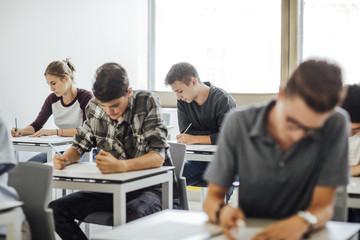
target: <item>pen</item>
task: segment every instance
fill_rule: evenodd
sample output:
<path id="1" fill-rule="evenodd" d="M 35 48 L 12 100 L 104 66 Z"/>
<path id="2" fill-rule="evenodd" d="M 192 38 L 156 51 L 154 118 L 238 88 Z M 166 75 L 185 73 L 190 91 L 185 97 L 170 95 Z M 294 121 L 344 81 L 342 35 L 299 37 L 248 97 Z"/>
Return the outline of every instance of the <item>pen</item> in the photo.
<path id="1" fill-rule="evenodd" d="M 17 118 L 15 118 L 15 132 L 17 132 Z"/>
<path id="2" fill-rule="evenodd" d="M 50 143 L 47 144 L 55 151 L 55 153 L 59 155 L 59 156 L 63 156 L 60 152 L 56 150 L 54 146 Z M 66 163 L 70 163 L 67 159 L 66 162 Z"/>
<path id="3" fill-rule="evenodd" d="M 191 122 L 185 130 L 184 130 L 183 134 L 187 132 L 192 125 L 192 124 Z"/>

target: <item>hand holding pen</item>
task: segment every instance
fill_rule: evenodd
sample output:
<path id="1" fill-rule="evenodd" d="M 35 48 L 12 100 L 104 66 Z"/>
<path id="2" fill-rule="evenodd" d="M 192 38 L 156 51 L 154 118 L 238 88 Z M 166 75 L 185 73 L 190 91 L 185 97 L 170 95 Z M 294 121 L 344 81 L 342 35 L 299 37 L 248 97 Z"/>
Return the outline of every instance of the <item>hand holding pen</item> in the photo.
<path id="1" fill-rule="evenodd" d="M 23 134 L 22 129 L 19 129 L 17 123 L 17 118 L 15 118 L 15 127 L 11 129 L 11 135 L 14 137 L 21 137 Z"/>
<path id="2" fill-rule="evenodd" d="M 53 160 L 54 168 L 57 169 L 63 169 L 70 163 L 66 156 L 65 156 L 58 151 L 57 152 L 56 148 L 50 143 L 47 144 L 54 150 L 56 154 L 54 156 Z"/>
<path id="3" fill-rule="evenodd" d="M 183 131 L 183 133 L 176 136 L 177 141 L 178 143 L 191 144 L 191 138 L 192 136 L 188 134 L 186 134 L 186 133 L 190 128 L 192 125 L 192 123 L 190 123 L 187 128 Z"/>

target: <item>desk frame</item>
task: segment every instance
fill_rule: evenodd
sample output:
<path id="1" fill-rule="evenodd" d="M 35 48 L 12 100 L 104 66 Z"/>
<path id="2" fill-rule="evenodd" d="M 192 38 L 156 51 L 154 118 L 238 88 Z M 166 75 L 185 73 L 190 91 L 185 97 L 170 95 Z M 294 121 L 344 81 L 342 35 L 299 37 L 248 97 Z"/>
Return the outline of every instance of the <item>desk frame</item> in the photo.
<path id="1" fill-rule="evenodd" d="M 83 182 L 77 181 L 67 180 L 64 178 L 53 178 L 53 188 L 69 189 L 76 190 L 90 191 L 104 193 L 113 193 L 113 208 L 114 214 L 113 225 L 116 226 L 126 223 L 126 193 L 159 184 L 162 184 L 162 199 L 163 209 L 171 209 L 173 201 L 173 191 L 172 187 L 173 183 L 173 171 L 171 170 L 164 169 L 164 171 L 153 174 L 142 176 L 141 178 L 131 179 L 127 181 L 123 182 L 116 182 L 104 183 L 84 181 Z"/>
<path id="2" fill-rule="evenodd" d="M 6 227 L 6 240 L 19 239 L 21 239 L 21 234 L 22 218 L 22 214 L 21 207 L 17 207 L 9 210 L 5 210 L 0 212 L 0 224 L 3 225 L 3 223 Z"/>

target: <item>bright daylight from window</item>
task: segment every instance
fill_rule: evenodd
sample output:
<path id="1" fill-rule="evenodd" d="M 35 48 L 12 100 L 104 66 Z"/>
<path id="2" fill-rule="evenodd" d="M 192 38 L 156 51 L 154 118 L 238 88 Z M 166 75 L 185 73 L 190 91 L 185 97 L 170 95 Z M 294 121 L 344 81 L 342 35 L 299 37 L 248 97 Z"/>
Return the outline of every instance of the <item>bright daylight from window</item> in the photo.
<path id="1" fill-rule="evenodd" d="M 343 67 L 343 75 L 345 83 L 351 84 L 360 82 L 360 69 L 359 65 L 360 47 L 360 33 L 359 29 L 360 19 L 360 0 L 304 0 L 303 8 L 304 13 L 303 18 L 303 59 L 307 59 L 311 57 L 325 57 L 335 61 Z"/>
<path id="2" fill-rule="evenodd" d="M 155 90 L 162 91 L 168 91 L 172 89 L 164 87 L 164 79 L 171 66 L 177 62 L 186 61 L 194 65 L 198 69 L 201 81 L 209 81 L 231 93 L 274 93 L 278 91 L 280 83 L 281 7 L 281 1 L 260 0 L 256 1 L 238 0 L 179 0 L 157 0 L 155 14 L 155 68 L 150 70 L 155 74 Z"/>

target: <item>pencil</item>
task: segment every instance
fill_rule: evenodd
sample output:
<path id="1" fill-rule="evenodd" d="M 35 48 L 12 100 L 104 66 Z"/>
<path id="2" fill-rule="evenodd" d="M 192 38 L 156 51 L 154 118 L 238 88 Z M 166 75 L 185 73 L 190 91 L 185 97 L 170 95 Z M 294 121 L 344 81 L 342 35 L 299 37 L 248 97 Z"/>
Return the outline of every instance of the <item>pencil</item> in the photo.
<path id="1" fill-rule="evenodd" d="M 47 144 L 55 151 L 55 153 L 59 155 L 59 156 L 63 156 L 60 152 L 56 150 L 54 146 L 50 143 Z M 66 159 L 66 163 L 69 163 L 68 159 L 67 161 Z"/>
<path id="2" fill-rule="evenodd" d="M 185 130 L 184 130 L 183 134 L 187 132 L 192 125 L 192 124 L 191 122 Z"/>
<path id="3" fill-rule="evenodd" d="M 17 118 L 15 118 L 15 132 L 17 132 Z"/>

